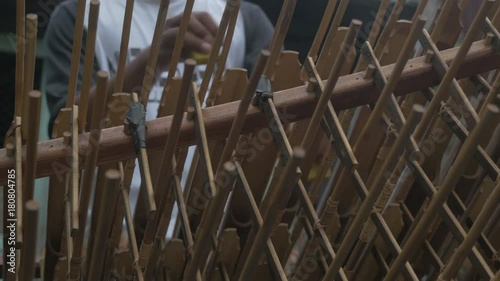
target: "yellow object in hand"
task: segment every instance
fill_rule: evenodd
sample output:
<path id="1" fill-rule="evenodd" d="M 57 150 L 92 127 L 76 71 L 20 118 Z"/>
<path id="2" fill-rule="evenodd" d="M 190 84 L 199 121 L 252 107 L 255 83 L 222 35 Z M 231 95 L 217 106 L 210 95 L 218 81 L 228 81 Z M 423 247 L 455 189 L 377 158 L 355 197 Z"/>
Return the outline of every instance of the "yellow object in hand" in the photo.
<path id="1" fill-rule="evenodd" d="M 191 51 L 189 55 L 190 58 L 194 59 L 197 63 L 198 64 L 207 64 L 209 59 L 209 54 L 204 54 L 199 52 L 193 51 Z"/>

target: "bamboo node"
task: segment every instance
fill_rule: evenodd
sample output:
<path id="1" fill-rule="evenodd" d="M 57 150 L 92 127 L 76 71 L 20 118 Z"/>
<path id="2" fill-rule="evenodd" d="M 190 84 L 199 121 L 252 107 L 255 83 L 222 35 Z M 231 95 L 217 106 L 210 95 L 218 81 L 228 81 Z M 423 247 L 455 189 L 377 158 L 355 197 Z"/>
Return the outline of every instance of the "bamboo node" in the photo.
<path id="1" fill-rule="evenodd" d="M 7 155 L 10 157 L 13 157 L 15 154 L 15 146 L 11 143 L 7 143 L 5 147 L 7 151 Z"/>
<path id="2" fill-rule="evenodd" d="M 359 237 L 359 240 L 363 242 L 368 243 L 371 239 L 373 236 L 375 228 L 375 226 L 372 220 L 370 219 L 366 221 L 365 226 L 362 231 Z"/>
<path id="3" fill-rule="evenodd" d="M 322 223 L 321 220 L 317 220 L 314 224 L 313 229 L 314 231 L 322 229 L 326 229 L 327 225 Z"/>
<path id="4" fill-rule="evenodd" d="M 431 63 L 433 58 L 435 54 L 433 50 L 427 50 L 425 57 L 425 63 Z"/>
<path id="5" fill-rule="evenodd" d="M 141 246 L 140 252 L 139 255 L 139 264 L 141 268 L 146 268 L 149 262 L 149 258 L 151 255 L 152 250 L 153 246 L 153 243 L 147 243 L 143 242 Z"/>
<path id="6" fill-rule="evenodd" d="M 306 91 L 309 93 L 314 93 L 317 87 L 318 83 L 318 82 L 314 77 L 310 77 L 308 81 L 307 87 Z"/>
<path id="7" fill-rule="evenodd" d="M 493 254 L 492 258 L 492 262 L 496 263 L 500 262 L 500 251 L 498 251 L 494 254 Z"/>
<path id="8" fill-rule="evenodd" d="M 486 38 L 484 40 L 484 45 L 487 46 L 491 46 L 493 42 L 493 40 L 495 37 L 495 36 L 492 32 L 488 32 L 486 35 Z"/>
<path id="9" fill-rule="evenodd" d="M 68 277 L 69 280 L 79 280 L 79 279 L 81 275 L 81 271 L 82 257 L 80 257 L 72 256 L 70 262 L 70 270 L 67 277 Z"/>
<path id="10" fill-rule="evenodd" d="M 364 79 L 370 79 L 372 78 L 374 73 L 376 69 L 375 65 L 374 65 L 370 63 L 367 68 L 365 74 Z"/>

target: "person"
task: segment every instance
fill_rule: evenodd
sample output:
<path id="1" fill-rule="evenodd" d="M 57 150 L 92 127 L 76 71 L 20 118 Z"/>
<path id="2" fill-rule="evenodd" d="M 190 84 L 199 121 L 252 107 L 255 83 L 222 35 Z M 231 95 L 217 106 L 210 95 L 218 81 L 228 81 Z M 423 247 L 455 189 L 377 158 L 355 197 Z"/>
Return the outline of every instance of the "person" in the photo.
<path id="1" fill-rule="evenodd" d="M 47 51 L 43 72 L 43 85 L 51 115 L 49 129 L 52 133 L 52 126 L 59 111 L 66 103 L 67 91 L 72 54 L 73 36 L 77 6 L 77 0 L 67 0 L 58 6 L 51 17 L 45 38 Z M 251 71 L 261 50 L 268 47 L 274 30 L 272 24 L 262 10 L 255 4 L 242 2 L 230 53 L 225 68 L 243 67 Z M 139 89 L 145 72 L 158 11 L 161 0 L 135 0 L 128 54 L 128 60 L 122 92 L 129 92 Z M 125 0 L 101 1 L 96 43 L 94 74 L 99 70 L 107 71 L 112 77 L 116 71 L 121 40 L 121 31 L 126 2 Z M 210 52 L 213 39 L 217 30 L 217 24 L 220 20 L 225 6 L 225 0 L 196 0 L 184 43 L 184 49 L 206 54 Z M 162 38 L 156 76 L 164 75 L 167 70 L 185 5 L 185 0 L 171 0 Z M 161 79 L 157 79 L 150 95 L 147 110 L 149 119 L 156 117 L 156 111 L 162 91 Z M 77 87 L 77 93 L 80 88 L 83 71 L 84 50 L 86 33 L 84 32 Z M 112 95 L 114 79 L 110 79 L 109 88 Z M 203 73 L 203 66 L 198 66 L 197 73 Z M 90 95 L 94 95 L 93 88 Z"/>
<path id="2" fill-rule="evenodd" d="M 47 55 L 42 76 L 44 89 L 51 116 L 48 132 L 52 132 L 54 122 L 60 109 L 66 105 L 69 80 L 69 72 L 72 56 L 73 34 L 77 9 L 77 0 L 67 0 L 58 6 L 51 17 L 46 36 Z M 246 68 L 250 74 L 262 49 L 268 48 L 274 32 L 274 27 L 259 6 L 242 1 L 228 58 L 226 64 L 226 68 Z M 161 0 L 135 0 L 131 28 L 130 39 L 123 91 L 129 93 L 140 90 L 146 68 L 158 12 Z M 108 71 L 111 78 L 108 84 L 108 95 L 113 94 L 114 78 L 117 69 L 126 0 L 101 1 L 97 31 L 93 83 L 95 83 L 95 74 L 100 70 Z M 185 39 L 183 53 L 194 51 L 208 55 L 226 4 L 226 0 L 196 0 Z M 156 80 L 149 97 L 146 120 L 156 118 L 167 71 L 185 6 L 186 0 L 170 0 L 167 18 L 162 36 L 158 62 L 155 72 Z M 141 180 L 137 162 L 131 189 L 131 206 L 135 207 L 134 200 L 136 200 Z M 83 39 L 77 87 L 77 94 L 81 86 L 85 49 L 86 30 Z M 200 84 L 205 65 L 198 65 L 195 70 L 195 76 Z M 179 63 L 176 74 L 180 75 L 183 64 Z M 95 95 L 95 88 L 91 89 L 90 96 Z M 189 169 L 189 163 L 186 163 L 185 170 Z M 88 18 L 88 5 L 85 18 Z M 85 19 L 85 28 L 88 21 Z"/>

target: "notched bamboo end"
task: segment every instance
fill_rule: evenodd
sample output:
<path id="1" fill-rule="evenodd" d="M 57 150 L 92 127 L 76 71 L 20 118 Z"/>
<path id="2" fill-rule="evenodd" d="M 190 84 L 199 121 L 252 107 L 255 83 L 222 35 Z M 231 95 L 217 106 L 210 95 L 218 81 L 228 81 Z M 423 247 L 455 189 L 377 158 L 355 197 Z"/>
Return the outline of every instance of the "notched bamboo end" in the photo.
<path id="1" fill-rule="evenodd" d="M 5 147 L 7 151 L 7 156 L 12 157 L 14 157 L 15 153 L 15 146 L 11 143 L 7 143 Z"/>

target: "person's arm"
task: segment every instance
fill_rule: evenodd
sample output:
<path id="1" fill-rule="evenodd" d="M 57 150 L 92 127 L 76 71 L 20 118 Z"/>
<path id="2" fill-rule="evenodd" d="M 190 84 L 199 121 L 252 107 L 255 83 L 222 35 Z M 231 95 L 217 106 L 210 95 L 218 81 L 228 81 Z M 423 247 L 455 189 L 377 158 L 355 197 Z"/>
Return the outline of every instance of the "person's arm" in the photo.
<path id="1" fill-rule="evenodd" d="M 144 76 L 147 71 L 154 71 L 155 79 L 161 73 L 167 70 L 169 65 L 183 14 L 181 14 L 166 21 L 160 48 L 157 65 L 155 69 L 147 70 L 147 62 L 151 49 L 149 47 L 141 51 L 135 59 L 126 66 L 123 91 L 130 93 L 135 92 L 140 93 L 142 86 Z M 192 15 L 184 41 L 184 49 L 189 50 L 193 50 L 201 53 L 208 54 L 211 50 L 211 44 L 217 31 L 217 26 L 209 14 L 204 12 L 192 13 Z M 107 94 L 109 98 L 113 93 L 115 79 L 113 76 L 108 83 Z M 88 112 L 91 112 L 95 93 L 95 86 L 90 91 Z M 79 96 L 77 96 L 74 102 L 79 103 Z M 91 120 L 87 120 L 88 125 Z"/>
<path id="2" fill-rule="evenodd" d="M 57 8 L 52 17 L 46 34 L 47 56 L 44 68 L 44 82 L 48 105 L 51 115 L 49 127 L 50 133 L 57 114 L 66 105 L 67 91 L 69 80 L 69 70 L 71 65 L 73 38 L 73 31 L 75 23 L 76 1 L 68 1 Z M 207 13 L 193 13 L 189 24 L 189 28 L 184 40 L 184 49 L 189 49 L 204 53 L 210 52 L 213 38 L 217 30 L 217 26 Z M 166 21 L 159 54 L 158 64 L 154 70 L 156 76 L 168 68 L 178 31 L 182 14 Z M 143 81 L 150 49 L 146 47 L 134 60 L 127 64 L 123 88 L 123 92 L 139 92 Z M 80 89 L 83 70 L 84 51 L 82 47 L 77 87 L 77 93 Z M 90 91 L 88 112 L 92 112 L 92 104 L 95 94 L 95 86 Z M 111 78 L 108 84 L 108 96 L 113 95 L 114 83 L 114 78 Z M 98 64 L 94 63 L 94 76 L 99 69 Z M 79 94 L 75 98 L 75 102 L 79 104 Z M 85 46 L 85 35 L 82 46 Z"/>

